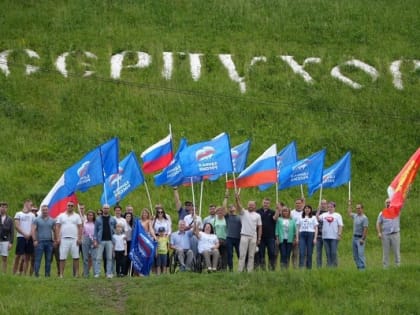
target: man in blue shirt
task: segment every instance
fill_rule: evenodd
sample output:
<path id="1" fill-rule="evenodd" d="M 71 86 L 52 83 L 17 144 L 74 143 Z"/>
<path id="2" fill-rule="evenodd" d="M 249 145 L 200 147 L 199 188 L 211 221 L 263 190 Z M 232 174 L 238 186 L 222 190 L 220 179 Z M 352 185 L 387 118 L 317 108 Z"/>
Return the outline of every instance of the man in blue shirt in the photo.
<path id="1" fill-rule="evenodd" d="M 184 220 L 180 220 L 178 224 L 179 230 L 172 233 L 170 239 L 170 246 L 176 253 L 179 262 L 181 267 L 180 266 L 181 271 L 190 270 L 192 265 L 193 257 L 193 252 L 191 249 L 191 244 L 192 230 L 187 230 L 186 224 Z"/>

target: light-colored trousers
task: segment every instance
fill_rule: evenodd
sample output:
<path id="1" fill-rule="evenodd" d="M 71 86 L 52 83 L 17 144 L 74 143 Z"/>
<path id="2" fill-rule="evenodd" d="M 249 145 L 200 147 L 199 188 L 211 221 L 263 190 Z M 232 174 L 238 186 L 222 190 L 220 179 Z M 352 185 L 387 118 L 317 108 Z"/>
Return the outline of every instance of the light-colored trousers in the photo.
<path id="1" fill-rule="evenodd" d="M 203 251 L 202 253 L 205 263 L 205 267 L 208 268 L 213 268 L 213 270 L 216 270 L 217 269 L 218 261 L 220 254 L 218 249 L 214 249 L 207 251 Z"/>
<path id="2" fill-rule="evenodd" d="M 241 272 L 244 270 L 246 257 L 248 254 L 247 271 L 249 272 L 253 271 L 254 267 L 254 257 L 256 249 L 257 240 L 256 236 L 254 237 L 246 235 L 241 235 L 240 242 L 240 250 L 239 248 L 240 255 L 239 260 L 238 271 Z"/>
<path id="3" fill-rule="evenodd" d="M 396 232 L 398 233 L 386 234 L 382 234 L 383 259 L 383 265 L 384 269 L 389 267 L 389 262 L 390 250 L 392 249 L 394 256 L 395 261 L 395 265 L 398 266 L 400 265 L 400 232 Z"/>

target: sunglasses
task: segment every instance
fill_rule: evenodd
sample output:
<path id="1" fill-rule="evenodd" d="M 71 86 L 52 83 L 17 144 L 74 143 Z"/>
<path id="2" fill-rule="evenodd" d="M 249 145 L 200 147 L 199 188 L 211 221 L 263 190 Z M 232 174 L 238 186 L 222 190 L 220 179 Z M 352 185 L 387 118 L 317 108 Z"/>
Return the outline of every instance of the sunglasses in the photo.
<path id="1" fill-rule="evenodd" d="M 157 214 L 163 214 L 163 211 L 157 211 Z"/>

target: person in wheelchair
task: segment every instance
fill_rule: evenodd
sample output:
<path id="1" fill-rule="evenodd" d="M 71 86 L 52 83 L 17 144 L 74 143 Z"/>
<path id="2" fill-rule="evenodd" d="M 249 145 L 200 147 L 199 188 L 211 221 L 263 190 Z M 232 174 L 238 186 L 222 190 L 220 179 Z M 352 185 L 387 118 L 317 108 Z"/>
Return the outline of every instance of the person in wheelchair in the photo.
<path id="1" fill-rule="evenodd" d="M 170 238 L 170 248 L 174 250 L 178 261 L 180 265 L 180 271 L 186 271 L 191 270 L 194 255 L 191 249 L 191 239 L 193 234 L 192 230 L 187 230 L 186 222 L 184 220 L 180 220 L 178 224 L 178 231 L 172 232 Z"/>
<path id="2" fill-rule="evenodd" d="M 198 239 L 198 253 L 202 255 L 204 259 L 205 264 L 205 268 L 207 268 L 208 272 L 213 272 L 217 271 L 217 267 L 220 254 L 218 249 L 219 247 L 219 241 L 217 236 L 214 232 L 213 226 L 209 223 L 205 223 L 203 227 L 203 231 L 200 231 L 198 224 L 194 224 L 194 232 Z"/>

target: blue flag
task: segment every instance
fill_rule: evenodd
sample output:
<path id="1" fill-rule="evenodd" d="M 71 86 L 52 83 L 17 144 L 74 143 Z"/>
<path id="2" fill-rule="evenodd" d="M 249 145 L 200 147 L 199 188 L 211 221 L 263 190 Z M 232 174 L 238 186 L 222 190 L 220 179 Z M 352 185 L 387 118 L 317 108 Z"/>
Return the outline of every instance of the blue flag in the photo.
<path id="1" fill-rule="evenodd" d="M 234 173 L 238 173 L 242 172 L 245 168 L 248 156 L 248 154 L 250 146 L 250 140 L 248 140 L 236 146 L 231 149 L 231 156 L 232 160 L 233 170 Z M 223 175 L 224 174 L 215 174 L 217 175 L 213 175 L 208 178 L 209 180 L 214 181 L 218 179 L 219 177 Z"/>
<path id="2" fill-rule="evenodd" d="M 209 141 L 198 143 L 187 147 L 187 148 L 180 152 L 179 160 L 184 178 L 185 177 L 202 176 L 225 173 L 233 171 L 229 137 L 227 133 L 223 133 Z"/>
<path id="3" fill-rule="evenodd" d="M 138 161 L 134 152 L 130 152 L 119 164 L 119 169 L 118 173 L 112 175 L 107 178 L 104 187 L 105 190 L 101 197 L 101 205 L 106 203 L 112 206 L 120 201 L 128 194 L 139 186 L 144 183 L 144 178 L 139 165 Z"/>
<path id="4" fill-rule="evenodd" d="M 296 142 L 292 141 L 279 152 L 277 156 L 277 167 L 278 177 L 279 179 L 279 174 L 281 169 L 285 166 L 297 162 L 297 151 Z M 274 184 L 266 184 L 258 186 L 260 190 L 263 191 L 267 189 L 273 185 Z"/>
<path id="5" fill-rule="evenodd" d="M 279 179 L 279 190 L 298 185 L 303 184 L 307 184 L 309 189 L 310 190 L 320 184 L 322 180 L 323 169 L 326 151 L 325 149 L 324 149 L 304 159 L 298 161 L 292 164 L 287 165 L 280 170 Z"/>
<path id="6" fill-rule="evenodd" d="M 152 266 L 154 261 L 155 254 L 157 247 L 157 242 L 152 239 L 145 231 L 139 219 L 136 219 L 134 228 L 133 229 L 132 239 L 130 252 L 129 256 L 132 262 L 135 271 L 143 275 L 149 275 Z"/>
<path id="7" fill-rule="evenodd" d="M 179 153 L 187 147 L 187 141 L 184 137 L 180 141 L 179 149 L 178 150 L 170 164 L 160 173 L 154 176 L 154 181 L 156 186 L 166 185 L 175 186 L 180 185 L 183 180 L 183 176 L 180 164 L 179 163 Z"/>
<path id="8" fill-rule="evenodd" d="M 118 153 L 119 147 L 118 142 L 118 138 L 115 138 L 99 146 L 87 154 L 78 162 L 64 172 L 66 186 L 71 192 L 80 191 L 87 191 L 90 187 L 95 186 L 104 182 L 105 177 L 118 172 Z"/>
<path id="9" fill-rule="evenodd" d="M 334 188 L 338 187 L 347 183 L 351 180 L 351 152 L 347 152 L 341 159 L 327 169 L 323 171 L 322 188 Z M 313 190 L 309 190 L 309 196 L 316 192 L 317 190 L 321 188 L 321 184 L 311 189 Z"/>

